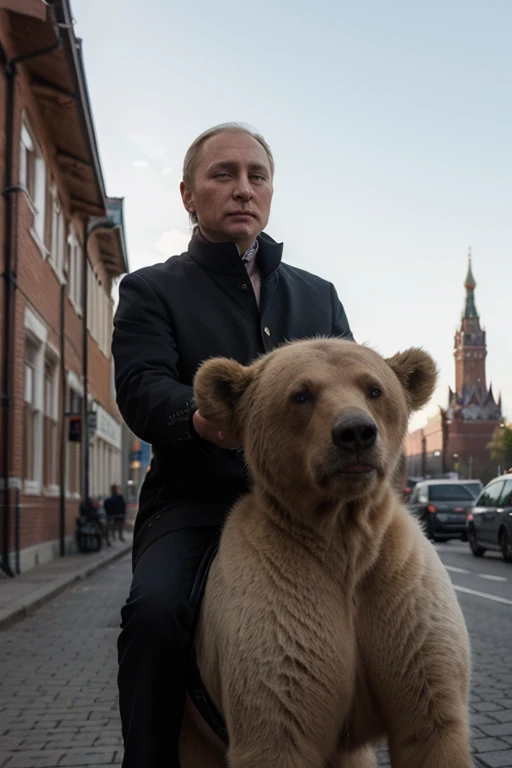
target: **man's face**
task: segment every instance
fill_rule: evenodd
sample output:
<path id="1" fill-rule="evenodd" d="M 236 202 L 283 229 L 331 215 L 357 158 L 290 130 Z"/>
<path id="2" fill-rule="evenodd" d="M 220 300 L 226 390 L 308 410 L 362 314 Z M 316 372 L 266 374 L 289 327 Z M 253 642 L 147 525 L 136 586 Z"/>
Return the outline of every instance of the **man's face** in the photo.
<path id="1" fill-rule="evenodd" d="M 253 137 L 241 132 L 222 132 L 206 140 L 201 149 L 191 186 L 181 183 L 181 193 L 185 207 L 189 213 L 195 213 L 199 227 L 204 236 L 212 242 L 235 242 L 242 253 L 250 247 L 268 222 L 273 191 L 270 163 L 265 149 Z"/>

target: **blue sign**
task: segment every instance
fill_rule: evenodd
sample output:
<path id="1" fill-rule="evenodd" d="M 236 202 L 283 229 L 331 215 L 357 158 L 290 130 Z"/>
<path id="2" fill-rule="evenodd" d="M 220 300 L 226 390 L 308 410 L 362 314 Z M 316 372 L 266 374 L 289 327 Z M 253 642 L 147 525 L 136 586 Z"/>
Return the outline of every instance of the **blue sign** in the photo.
<path id="1" fill-rule="evenodd" d="M 141 464 L 147 465 L 150 463 L 151 453 L 151 445 L 141 440 L 140 443 L 140 460 Z"/>

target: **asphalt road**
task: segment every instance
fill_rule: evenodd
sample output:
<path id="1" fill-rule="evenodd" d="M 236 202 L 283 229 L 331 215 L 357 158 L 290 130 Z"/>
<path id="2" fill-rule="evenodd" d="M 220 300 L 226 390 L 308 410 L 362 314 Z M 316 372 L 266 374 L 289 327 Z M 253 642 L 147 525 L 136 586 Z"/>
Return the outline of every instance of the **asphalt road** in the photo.
<path id="1" fill-rule="evenodd" d="M 434 545 L 452 580 L 467 623 L 472 649 L 472 664 L 473 668 L 471 702 L 472 743 L 475 751 L 475 766 L 490 768 L 512 768 L 512 564 L 505 563 L 499 553 L 487 553 L 478 559 L 472 555 L 468 544 L 456 540 Z M 390 766 L 387 752 L 383 751 L 379 757 L 379 766 Z"/>
<path id="2" fill-rule="evenodd" d="M 0 635 L 0 768 L 50 768 L 66 766 L 103 768 L 121 763 L 122 751 L 117 703 L 115 643 L 118 634 L 119 610 L 126 595 L 130 578 L 130 558 L 126 557 L 63 594 L 31 616 Z M 473 745 L 475 749 L 475 766 L 490 768 L 512 768 L 512 567 L 493 554 L 476 560 L 465 543 L 450 542 L 436 547 L 457 589 L 472 641 L 474 670 L 471 701 Z M 381 752 L 380 765 L 389 765 L 386 753 Z"/>
<path id="3" fill-rule="evenodd" d="M 458 541 L 451 541 L 434 545 L 447 569 L 458 594 L 464 593 L 476 596 L 482 595 L 484 599 L 493 600 L 512 607 L 512 564 L 505 563 L 500 553 L 487 551 L 484 556 L 478 558 L 472 555 L 468 544 Z"/>

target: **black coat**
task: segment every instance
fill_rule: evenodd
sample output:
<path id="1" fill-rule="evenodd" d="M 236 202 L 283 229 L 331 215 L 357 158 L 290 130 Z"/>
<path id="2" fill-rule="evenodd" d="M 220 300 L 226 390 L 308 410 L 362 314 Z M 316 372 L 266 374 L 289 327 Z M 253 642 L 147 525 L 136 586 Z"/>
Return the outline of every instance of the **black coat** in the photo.
<path id="1" fill-rule="evenodd" d="M 107 517 L 120 519 L 126 517 L 126 505 L 123 496 L 120 494 L 115 494 L 105 499 L 103 504 Z"/>
<path id="2" fill-rule="evenodd" d="M 259 310 L 249 276 L 234 243 L 214 244 L 194 236 L 188 251 L 163 263 L 141 269 L 125 277 L 121 283 L 119 303 L 114 322 L 113 347 L 118 406 L 127 424 L 136 435 L 153 446 L 153 462 L 142 489 L 135 536 L 141 532 L 141 525 L 155 512 L 182 500 L 208 501 L 230 504 L 250 486 L 241 453 L 218 448 L 198 438 L 191 425 L 193 399 L 192 380 L 200 363 L 211 356 L 228 356 L 245 365 L 284 341 L 321 335 L 352 337 L 346 315 L 332 284 L 307 272 L 281 262 L 283 246 L 261 233 L 257 258 L 261 276 L 261 293 Z"/>

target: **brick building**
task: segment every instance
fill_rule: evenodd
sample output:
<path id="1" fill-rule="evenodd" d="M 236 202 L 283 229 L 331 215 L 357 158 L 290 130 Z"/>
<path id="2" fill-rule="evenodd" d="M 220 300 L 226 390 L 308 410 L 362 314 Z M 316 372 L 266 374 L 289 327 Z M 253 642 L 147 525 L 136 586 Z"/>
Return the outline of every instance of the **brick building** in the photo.
<path id="1" fill-rule="evenodd" d="M 450 472 L 457 472 L 459 476 L 487 480 L 497 473 L 497 467 L 491 462 L 488 446 L 498 425 L 503 421 L 501 397 L 496 400 L 491 386 L 487 387 L 486 374 L 486 359 L 487 355 L 486 332 L 482 329 L 475 301 L 476 282 L 473 276 L 470 253 L 468 271 L 465 282 L 466 297 L 460 325 L 456 330 L 454 342 L 455 374 L 455 390 L 449 389 L 447 409 L 443 409 L 422 428 L 409 434 L 406 445 L 408 476 L 438 477 Z"/>
<path id="2" fill-rule="evenodd" d="M 122 200 L 106 196 L 84 71 L 80 41 L 75 37 L 69 0 L 0 0 L 0 173 L 4 192 L 0 206 L 0 273 L 2 277 L 0 308 L 1 407 L 0 441 L 0 567 L 7 573 L 26 569 L 70 550 L 81 497 L 85 494 L 87 465 L 90 495 L 105 495 L 111 483 L 121 480 L 121 422 L 115 405 L 110 347 L 112 320 L 111 283 L 128 269 L 124 236 Z"/>

